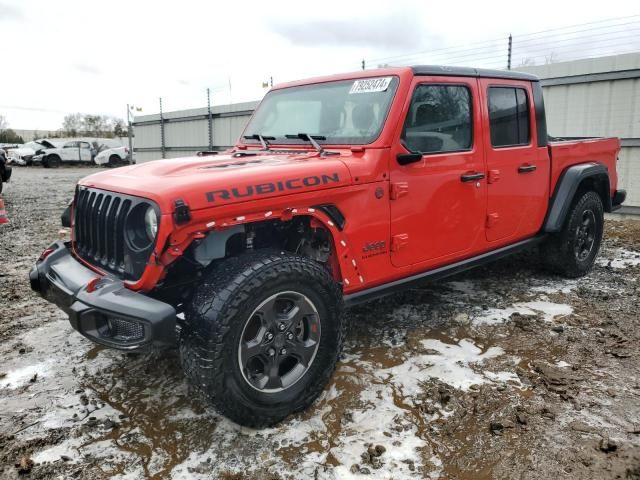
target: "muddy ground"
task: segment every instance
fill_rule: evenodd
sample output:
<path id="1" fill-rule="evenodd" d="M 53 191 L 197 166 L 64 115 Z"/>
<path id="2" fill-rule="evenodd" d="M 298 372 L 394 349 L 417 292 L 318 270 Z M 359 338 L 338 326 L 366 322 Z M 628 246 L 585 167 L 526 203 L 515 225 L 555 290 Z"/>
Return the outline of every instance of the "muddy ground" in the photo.
<path id="1" fill-rule="evenodd" d="M 312 408 L 272 429 L 257 431 L 242 428 L 217 415 L 187 387 L 174 352 L 131 355 L 98 348 L 71 329 L 62 313 L 29 291 L 26 273 L 43 248 L 58 235 L 60 214 L 73 193 L 74 181 L 92 172 L 85 168 L 17 168 L 4 194 L 12 224 L 0 227 L 0 473 L 1 478 L 105 478 L 338 479 L 359 478 L 408 479 L 640 479 L 640 331 L 639 324 L 640 222 L 608 220 L 602 254 L 591 275 L 573 282 L 549 275 L 539 267 L 536 254 L 524 254 L 478 270 L 348 311 L 350 327 L 343 358 L 328 387 Z"/>

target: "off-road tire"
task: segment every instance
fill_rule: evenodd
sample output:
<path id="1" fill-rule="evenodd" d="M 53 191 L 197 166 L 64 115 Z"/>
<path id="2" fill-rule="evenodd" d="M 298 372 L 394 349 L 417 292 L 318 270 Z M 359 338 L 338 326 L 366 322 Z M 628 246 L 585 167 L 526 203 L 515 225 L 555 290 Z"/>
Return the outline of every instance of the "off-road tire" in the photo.
<path id="1" fill-rule="evenodd" d="M 45 168 L 58 168 L 60 165 L 61 161 L 59 156 L 57 155 L 49 155 L 43 160 L 43 164 Z"/>
<path id="2" fill-rule="evenodd" d="M 341 288 L 333 279 L 323 265 L 308 258 L 271 251 L 258 251 L 221 261 L 205 275 L 185 310 L 185 322 L 179 335 L 179 347 L 182 366 L 189 381 L 209 398 L 218 411 L 236 423 L 255 428 L 266 427 L 277 423 L 291 414 L 307 408 L 322 391 L 333 372 L 342 347 L 344 335 L 343 305 Z M 260 391 L 250 385 L 241 368 L 239 347 L 244 331 L 256 309 L 262 302 L 276 294 L 290 291 L 298 292 L 308 298 L 316 308 L 320 324 L 319 344 L 313 358 L 303 375 L 294 384 L 276 393 Z"/>
<path id="3" fill-rule="evenodd" d="M 561 231 L 554 234 L 544 242 L 541 248 L 541 252 L 545 265 L 552 271 L 569 278 L 576 278 L 584 276 L 591 271 L 600 248 L 604 227 L 604 213 L 602 201 L 598 194 L 594 191 L 579 192 L 573 200 Z M 580 230 L 586 219 L 592 219 L 588 221 L 593 223 L 593 243 L 588 253 L 582 259 L 576 251 L 580 241 Z"/>

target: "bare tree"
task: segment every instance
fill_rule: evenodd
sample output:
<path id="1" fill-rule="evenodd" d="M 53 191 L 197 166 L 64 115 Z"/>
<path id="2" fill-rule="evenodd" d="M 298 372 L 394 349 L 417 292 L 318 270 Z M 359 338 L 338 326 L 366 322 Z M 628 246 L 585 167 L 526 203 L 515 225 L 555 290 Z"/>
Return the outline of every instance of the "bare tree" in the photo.
<path id="1" fill-rule="evenodd" d="M 83 129 L 84 125 L 84 116 L 80 113 L 72 113 L 74 114 L 69 114 L 64 117 L 63 122 L 62 129 L 65 134 L 69 136 L 78 136 Z"/>
<path id="2" fill-rule="evenodd" d="M 524 57 L 520 62 L 519 67 L 535 66 L 536 64 L 535 59 L 531 57 Z"/>
<path id="3" fill-rule="evenodd" d="M 6 119 L 3 115 L 0 115 L 0 131 L 2 131 L 8 128 L 8 123 Z"/>
<path id="4" fill-rule="evenodd" d="M 124 120 L 114 117 L 103 115 L 98 115 L 75 113 L 65 116 L 61 130 L 64 135 L 75 137 L 76 136 L 90 136 L 111 138 L 115 136 L 127 136 Z"/>

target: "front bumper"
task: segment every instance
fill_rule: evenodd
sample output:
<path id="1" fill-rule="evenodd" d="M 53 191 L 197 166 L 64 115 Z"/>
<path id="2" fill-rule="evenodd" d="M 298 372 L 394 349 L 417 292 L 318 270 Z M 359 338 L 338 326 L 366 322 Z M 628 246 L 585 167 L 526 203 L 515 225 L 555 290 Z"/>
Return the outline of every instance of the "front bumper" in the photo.
<path id="1" fill-rule="evenodd" d="M 176 310 L 170 305 L 126 288 L 123 281 L 113 276 L 101 276 L 86 267 L 72 256 L 68 244 L 58 241 L 49 247 L 52 251 L 44 259 L 38 260 L 30 272 L 31 288 L 66 312 L 73 328 L 92 341 L 113 348 L 131 351 L 144 349 L 151 346 L 158 347 L 168 347 L 176 345 Z"/>

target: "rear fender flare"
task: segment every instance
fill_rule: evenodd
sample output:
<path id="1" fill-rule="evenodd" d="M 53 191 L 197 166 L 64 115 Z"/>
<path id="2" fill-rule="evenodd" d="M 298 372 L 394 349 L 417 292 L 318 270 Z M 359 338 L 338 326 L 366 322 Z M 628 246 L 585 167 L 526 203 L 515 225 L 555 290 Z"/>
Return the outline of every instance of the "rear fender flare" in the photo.
<path id="1" fill-rule="evenodd" d="M 558 182 L 551 200 L 546 219 L 544 224 L 543 231 L 551 233 L 555 232 L 559 232 L 562 228 L 573 200 L 580 187 L 585 180 L 589 180 L 594 181 L 597 186 L 596 191 L 601 197 L 603 201 L 604 211 L 611 212 L 611 201 L 609 177 L 609 173 L 607 167 L 601 164 L 593 162 L 589 163 L 571 166 L 564 171 Z"/>

